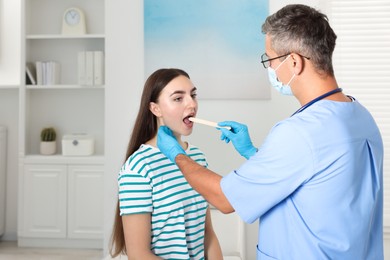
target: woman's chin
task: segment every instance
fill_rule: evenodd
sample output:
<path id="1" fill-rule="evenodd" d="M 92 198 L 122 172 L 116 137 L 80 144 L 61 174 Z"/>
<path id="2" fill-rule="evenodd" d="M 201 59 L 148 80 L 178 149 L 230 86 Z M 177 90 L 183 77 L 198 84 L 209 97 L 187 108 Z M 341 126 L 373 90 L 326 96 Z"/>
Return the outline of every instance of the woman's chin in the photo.
<path id="1" fill-rule="evenodd" d="M 192 134 L 193 129 L 191 128 L 185 130 L 180 134 L 183 136 L 188 136 Z"/>

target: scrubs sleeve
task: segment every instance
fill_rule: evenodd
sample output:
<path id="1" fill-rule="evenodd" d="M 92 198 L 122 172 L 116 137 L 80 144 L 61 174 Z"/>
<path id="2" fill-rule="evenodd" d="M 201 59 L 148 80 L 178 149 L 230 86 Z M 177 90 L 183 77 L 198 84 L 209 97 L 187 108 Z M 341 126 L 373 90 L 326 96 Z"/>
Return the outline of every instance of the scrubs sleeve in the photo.
<path id="1" fill-rule="evenodd" d="M 306 138 L 287 120 L 280 123 L 273 128 L 263 144 L 258 150 L 259 151 L 237 169 L 230 173 L 221 180 L 221 187 L 223 192 L 235 210 L 245 222 L 251 223 L 258 219 L 265 213 L 290 195 L 306 181 L 312 177 L 315 158 L 313 158 L 312 145 L 305 141 Z"/>

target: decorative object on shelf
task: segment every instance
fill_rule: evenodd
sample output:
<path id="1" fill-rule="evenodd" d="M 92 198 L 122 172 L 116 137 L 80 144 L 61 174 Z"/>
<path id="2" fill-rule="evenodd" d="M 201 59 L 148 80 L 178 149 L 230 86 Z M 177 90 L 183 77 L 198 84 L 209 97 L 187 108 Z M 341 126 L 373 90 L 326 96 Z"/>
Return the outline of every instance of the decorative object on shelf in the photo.
<path id="1" fill-rule="evenodd" d="M 94 140 L 92 136 L 85 133 L 76 133 L 72 134 L 64 135 L 62 139 L 62 154 L 65 156 L 86 156 L 93 155 L 94 151 Z"/>
<path id="2" fill-rule="evenodd" d="M 56 132 L 54 128 L 53 127 L 49 127 L 47 128 L 43 128 L 41 132 L 41 138 L 40 149 L 40 153 L 44 155 L 51 155 L 55 153 L 56 151 Z"/>
<path id="3" fill-rule="evenodd" d="M 63 17 L 62 30 L 62 34 L 69 35 L 81 35 L 86 34 L 86 25 L 84 12 L 80 9 L 76 7 L 70 7 L 64 11 Z"/>

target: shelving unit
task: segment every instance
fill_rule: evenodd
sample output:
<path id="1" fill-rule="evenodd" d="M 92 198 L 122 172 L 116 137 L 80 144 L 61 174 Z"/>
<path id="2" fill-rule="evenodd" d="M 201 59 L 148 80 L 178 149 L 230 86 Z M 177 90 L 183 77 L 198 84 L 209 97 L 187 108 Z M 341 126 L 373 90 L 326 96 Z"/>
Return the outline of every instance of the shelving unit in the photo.
<path id="1" fill-rule="evenodd" d="M 24 70 L 21 74 L 22 84 L 19 88 L 19 171 L 18 241 L 20 246 L 43 246 L 101 248 L 103 244 L 103 211 L 104 155 L 104 112 L 105 94 L 104 85 L 94 86 L 95 85 L 83 86 L 78 84 L 78 51 L 105 51 L 104 10 L 106 0 L 22 0 L 23 19 L 22 30 L 24 34 L 22 44 L 22 64 L 33 63 L 40 61 L 57 61 L 60 65 L 60 82 L 54 85 L 27 85 Z M 95 151 L 94 156 L 63 156 L 61 142 L 63 134 L 86 133 L 94 137 Z M 63 12 L 70 7 L 77 7 L 84 11 L 86 19 L 87 33 L 83 35 L 61 35 Z M 39 155 L 40 131 L 49 125 L 57 130 L 57 154 L 50 156 Z M 83 198 L 90 198 L 89 202 Z"/>
<path id="2" fill-rule="evenodd" d="M 60 63 L 60 83 L 55 85 L 21 85 L 21 102 L 20 125 L 21 133 L 19 154 L 23 156 L 39 155 L 39 134 L 41 129 L 46 126 L 54 126 L 57 131 L 57 153 L 61 154 L 61 137 L 65 134 L 84 132 L 94 136 L 96 155 L 104 156 L 104 86 L 78 86 L 78 69 L 77 56 L 79 51 L 104 51 L 105 45 L 104 18 L 104 0 L 57 1 L 45 0 L 24 0 L 23 4 L 25 31 L 24 52 L 22 56 L 25 64 L 30 63 L 35 64 L 36 61 L 43 61 L 52 60 Z M 87 25 L 87 33 L 82 35 L 62 35 L 61 32 L 63 12 L 71 6 L 79 8 L 84 11 Z M 24 77 L 21 82 L 27 82 Z"/>

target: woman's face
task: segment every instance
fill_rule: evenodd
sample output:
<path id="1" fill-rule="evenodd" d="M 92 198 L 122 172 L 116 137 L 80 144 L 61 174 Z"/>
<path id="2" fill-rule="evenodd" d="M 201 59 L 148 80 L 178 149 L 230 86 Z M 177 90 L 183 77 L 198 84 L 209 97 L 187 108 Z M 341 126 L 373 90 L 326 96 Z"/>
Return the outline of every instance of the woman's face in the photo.
<path id="1" fill-rule="evenodd" d="M 157 103 L 151 102 L 150 105 L 150 109 L 157 118 L 159 126 L 164 125 L 168 126 L 176 135 L 182 135 L 186 136 L 192 134 L 193 123 L 187 119 L 190 117 L 195 117 L 197 112 L 198 107 L 196 89 L 192 83 L 191 80 L 184 76 L 178 76 L 168 83 L 161 92 Z"/>

